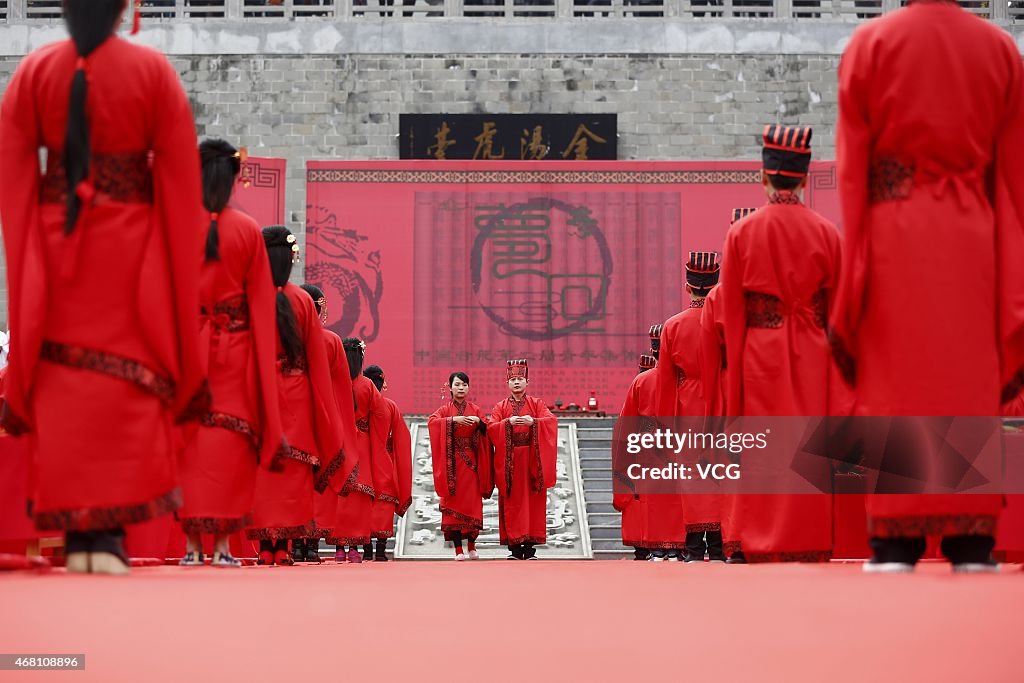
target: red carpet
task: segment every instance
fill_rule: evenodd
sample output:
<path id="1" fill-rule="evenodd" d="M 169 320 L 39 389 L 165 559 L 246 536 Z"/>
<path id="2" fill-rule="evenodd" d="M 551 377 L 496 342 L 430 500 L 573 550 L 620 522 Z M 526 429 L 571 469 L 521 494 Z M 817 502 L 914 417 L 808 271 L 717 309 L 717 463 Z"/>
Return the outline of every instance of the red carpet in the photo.
<path id="1" fill-rule="evenodd" d="M 460 681 L 631 681 L 661 674 L 673 681 L 692 674 L 702 680 L 805 681 L 955 681 L 1018 682 L 1024 679 L 1024 652 L 1020 640 L 1020 615 L 1024 600 L 1024 575 L 1016 565 L 997 576 L 952 576 L 947 564 L 927 564 L 911 576 L 865 576 L 857 564 L 747 566 L 656 564 L 621 561 L 585 562 L 477 562 L 391 562 L 386 564 L 255 567 L 232 570 L 163 567 L 136 569 L 130 578 L 70 576 L 61 571 L 0 574 L 4 613 L 0 639 L 4 653 L 86 653 L 86 671 L 18 673 L 0 672 L 0 681 L 134 682 L 327 680 Z"/>

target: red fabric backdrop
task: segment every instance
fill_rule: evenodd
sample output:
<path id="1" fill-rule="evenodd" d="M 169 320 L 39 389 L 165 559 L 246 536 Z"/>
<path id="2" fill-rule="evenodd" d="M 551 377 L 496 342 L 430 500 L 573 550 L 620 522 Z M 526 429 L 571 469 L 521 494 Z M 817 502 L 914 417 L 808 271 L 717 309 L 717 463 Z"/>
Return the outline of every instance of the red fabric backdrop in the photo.
<path id="1" fill-rule="evenodd" d="M 487 407 L 505 395 L 504 363 L 507 358 L 529 358 L 531 368 L 531 392 L 551 404 L 557 399 L 584 405 L 594 390 L 601 406 L 615 412 L 635 372 L 637 356 L 648 351 L 647 329 L 683 308 L 682 265 L 689 250 L 721 250 L 732 208 L 764 204 L 758 162 L 440 162 L 427 161 L 333 162 L 308 163 L 306 280 L 326 290 L 330 327 L 341 336 L 361 336 L 368 342 L 367 363 L 378 363 L 388 372 L 389 394 L 407 413 L 431 413 L 441 402 L 441 387 L 453 369 L 465 370 L 471 375 L 471 399 Z M 805 200 L 830 219 L 839 221 L 834 162 L 814 163 Z"/>

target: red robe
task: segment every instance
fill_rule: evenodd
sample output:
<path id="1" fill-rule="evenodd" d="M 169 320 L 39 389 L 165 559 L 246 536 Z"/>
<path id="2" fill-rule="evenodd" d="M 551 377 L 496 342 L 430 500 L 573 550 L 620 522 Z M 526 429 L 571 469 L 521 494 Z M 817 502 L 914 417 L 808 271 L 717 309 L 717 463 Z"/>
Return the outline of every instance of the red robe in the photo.
<path id="1" fill-rule="evenodd" d="M 218 221 L 219 259 L 205 263 L 202 270 L 200 327 L 213 399 L 211 410 L 202 417 L 196 439 L 184 450 L 178 464 L 185 502 L 178 514 L 184 531 L 227 534 L 246 527 L 251 510 L 258 462 L 269 468 L 275 453 L 283 447 L 276 374 L 276 325 L 275 292 L 270 275 L 268 257 L 259 226 L 250 216 L 229 207 L 221 213 Z"/>
<path id="2" fill-rule="evenodd" d="M 719 300 L 723 305 L 727 375 L 726 403 L 730 413 L 740 415 L 824 416 L 828 411 L 836 380 L 825 330 L 828 306 L 834 292 L 839 270 L 841 249 L 838 231 L 829 221 L 805 206 L 792 193 L 778 193 L 763 208 L 733 224 L 726 237 Z M 731 515 L 748 561 L 828 560 L 832 545 L 831 495 L 743 495 L 733 497 Z M 821 478 L 832 476 L 828 462 L 821 460 Z"/>
<path id="3" fill-rule="evenodd" d="M 843 277 L 832 320 L 835 353 L 856 391 L 856 413 L 864 415 L 994 415 L 1024 387 L 1024 168 L 1024 73 L 1018 48 L 1003 30 L 962 10 L 955 3 L 916 2 L 857 29 L 843 56 L 840 69 L 837 153 L 846 247 Z M 885 495 L 870 499 L 870 533 L 875 536 L 938 534 L 994 534 L 1000 498 L 974 495 L 926 496 Z"/>
<path id="4" fill-rule="evenodd" d="M 521 403 L 510 397 L 498 403 L 493 409 L 488 426 L 488 437 L 495 446 L 494 461 L 495 482 L 499 492 L 499 527 L 501 544 L 510 546 L 527 543 L 542 544 L 546 542 L 547 489 L 556 485 L 557 435 L 557 420 L 541 399 L 525 396 Z M 535 420 L 533 425 L 512 427 L 508 423 L 508 417 L 531 415 Z"/>
<path id="5" fill-rule="evenodd" d="M 324 467 L 341 460 L 343 469 L 355 466 L 345 455 L 341 416 L 334 393 L 324 334 L 312 300 L 306 292 L 290 282 L 282 288 L 291 305 L 305 353 L 296 365 L 289 363 L 278 343 L 278 390 L 282 425 L 289 448 L 271 466 L 274 471 L 261 469 L 257 474 L 253 523 L 247 533 L 249 538 L 273 540 L 313 536 L 317 526 L 314 516 L 314 474 L 321 481 Z"/>
<path id="6" fill-rule="evenodd" d="M 394 537 L 394 515 L 403 516 L 411 504 L 412 470 L 412 449 L 410 432 L 396 403 L 383 395 L 382 399 L 387 409 L 389 424 L 389 432 L 385 446 L 385 456 L 376 465 L 374 474 L 375 496 L 371 516 L 371 537 L 379 539 Z"/>
<path id="7" fill-rule="evenodd" d="M 657 368 L 659 401 L 658 409 L 661 416 L 706 416 L 706 406 L 702 378 L 701 341 L 702 337 L 701 322 L 704 299 L 694 299 L 688 309 L 668 319 L 663 326 L 660 344 L 660 356 Z M 686 494 L 682 500 L 687 532 L 718 531 L 720 527 L 719 497 L 714 494 Z"/>
<path id="8" fill-rule="evenodd" d="M 376 493 L 374 477 L 375 465 L 387 459 L 386 444 L 391 425 L 390 416 L 382 396 L 372 382 L 363 375 L 359 375 L 351 382 L 356 430 L 356 449 L 358 453 L 358 466 L 350 475 L 345 485 L 346 494 L 338 499 L 335 533 L 328 541 L 336 545 L 349 546 L 370 544 L 373 504 Z"/>
<path id="9" fill-rule="evenodd" d="M 721 301 L 721 287 L 714 287 L 705 298 L 701 316 L 700 348 L 702 385 L 705 397 L 705 414 L 708 418 L 706 425 L 710 431 L 717 431 L 723 422 L 714 418 L 728 416 L 728 410 L 725 395 L 727 383 L 724 316 L 724 307 Z M 719 509 L 724 550 L 729 555 L 740 550 L 739 532 L 734 517 L 736 506 L 733 497 L 723 493 L 719 498 Z"/>
<path id="10" fill-rule="evenodd" d="M 680 549 L 685 548 L 686 522 L 682 496 L 671 494 L 640 494 L 635 492 L 636 484 L 626 476 L 628 465 L 634 461 L 624 451 L 625 435 L 620 429 L 632 431 L 640 427 L 640 417 L 655 418 L 658 414 L 657 403 L 659 378 L 656 370 L 641 373 L 634 378 L 627 392 L 613 438 L 615 463 L 613 474 L 619 481 L 618 487 L 624 486 L 634 490 L 633 495 L 625 492 L 613 494 L 613 507 L 622 513 L 622 545 L 650 549 Z M 658 426 L 652 421 L 644 423 L 645 431 L 653 432 Z"/>
<path id="11" fill-rule="evenodd" d="M 314 494 L 314 516 L 317 522 L 314 534 L 316 538 L 334 538 L 338 505 L 338 492 L 342 489 L 344 481 L 341 476 L 352 472 L 358 462 L 358 451 L 354 411 L 351 399 L 352 387 L 348 363 L 341 338 L 335 333 L 327 329 L 322 329 L 323 333 L 332 387 L 340 419 L 339 428 L 342 437 L 344 458 L 340 466 L 339 473 L 335 474 L 322 470 L 317 473 L 317 478 L 321 485 L 327 481 L 331 482 L 329 487 Z"/>
<path id="12" fill-rule="evenodd" d="M 428 417 L 428 429 L 430 437 L 434 488 L 440 499 L 441 528 L 446 540 L 451 540 L 451 533 L 457 532 L 468 538 L 476 538 L 483 526 L 483 499 L 489 497 L 494 487 L 490 445 L 485 432 L 481 432 L 478 427 L 455 425 L 452 421 L 453 416 L 477 416 L 486 427 L 486 416 L 477 404 L 466 401 L 460 406 L 451 399 Z"/>
<path id="13" fill-rule="evenodd" d="M 0 113 L 0 209 L 7 259 L 11 353 L 2 420 L 10 434 L 29 433 L 35 475 L 34 518 L 39 529 L 83 530 L 114 527 L 164 514 L 179 506 L 181 495 L 177 485 L 175 420 L 195 419 L 210 407 L 198 336 L 199 273 L 204 236 L 200 173 L 192 113 L 174 68 L 160 53 L 111 36 L 87 58 L 91 151 L 90 178 L 78 188 L 85 201 L 75 231 L 64 236 L 66 184 L 60 159 L 65 137 L 70 86 L 78 55 L 70 40 L 42 47 L 24 58 L 6 89 Z M 46 175 L 40 173 L 39 148 L 49 149 Z"/>

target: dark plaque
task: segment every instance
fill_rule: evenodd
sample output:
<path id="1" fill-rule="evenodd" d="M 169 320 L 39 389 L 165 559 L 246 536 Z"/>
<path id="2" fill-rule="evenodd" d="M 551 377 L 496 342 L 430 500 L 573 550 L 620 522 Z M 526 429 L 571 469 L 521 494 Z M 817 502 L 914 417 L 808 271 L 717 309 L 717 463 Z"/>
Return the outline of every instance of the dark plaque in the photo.
<path id="1" fill-rule="evenodd" d="M 400 114 L 400 159 L 464 160 L 617 160 L 617 114 L 514 114 L 492 115 L 470 114 Z"/>

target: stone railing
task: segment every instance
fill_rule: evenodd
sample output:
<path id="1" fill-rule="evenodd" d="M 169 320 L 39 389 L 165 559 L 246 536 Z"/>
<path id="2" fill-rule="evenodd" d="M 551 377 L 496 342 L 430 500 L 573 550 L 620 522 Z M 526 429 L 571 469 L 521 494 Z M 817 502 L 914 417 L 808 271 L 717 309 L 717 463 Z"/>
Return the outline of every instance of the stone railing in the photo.
<path id="1" fill-rule="evenodd" d="M 564 18 L 691 18 L 695 19 L 756 18 L 844 21 L 857 22 L 899 8 L 906 0 L 143 0 L 143 14 L 147 22 L 193 21 L 214 20 L 266 22 L 281 21 L 333 21 L 364 18 L 399 20 L 450 18 L 522 18 L 527 19 Z M 61 0 L 0 0 L 0 23 L 44 23 L 59 19 Z M 962 0 L 961 5 L 972 12 L 1002 24 L 1024 22 L 1024 0 Z"/>

